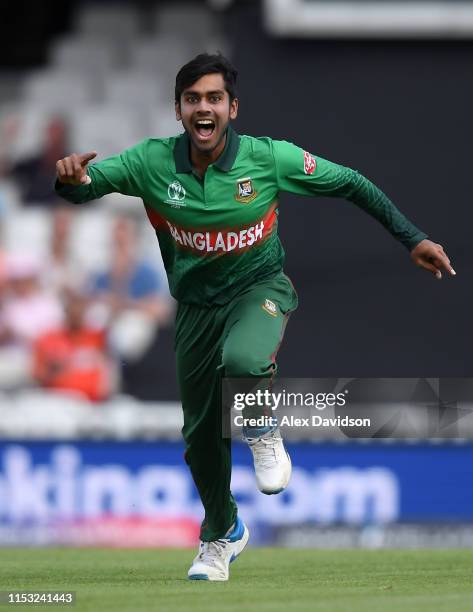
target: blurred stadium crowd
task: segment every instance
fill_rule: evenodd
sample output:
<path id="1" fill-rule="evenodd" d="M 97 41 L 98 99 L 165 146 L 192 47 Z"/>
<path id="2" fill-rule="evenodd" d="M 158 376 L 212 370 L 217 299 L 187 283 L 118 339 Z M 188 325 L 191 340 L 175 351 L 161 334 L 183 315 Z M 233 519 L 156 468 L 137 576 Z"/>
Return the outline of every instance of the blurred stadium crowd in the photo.
<path id="1" fill-rule="evenodd" d="M 175 119 L 173 107 L 173 84 L 177 68 L 202 49 L 226 51 L 217 23 L 205 5 L 157 5 L 151 20 L 144 21 L 143 13 L 131 4 L 101 5 L 86 4 L 78 8 L 73 32 L 51 42 L 48 66 L 28 73 L 23 79 L 14 101 L 0 100 L 0 390 L 9 391 L 34 386 L 75 394 L 93 402 L 106 400 L 122 390 L 128 367 L 138 364 L 172 319 L 173 309 L 155 235 L 146 221 L 141 201 L 113 194 L 87 207 L 74 207 L 59 200 L 53 190 L 56 160 L 72 152 L 98 151 L 98 159 L 112 155 L 144 138 L 173 135 L 181 128 Z M 132 384 L 125 387 L 127 393 L 140 395 Z"/>

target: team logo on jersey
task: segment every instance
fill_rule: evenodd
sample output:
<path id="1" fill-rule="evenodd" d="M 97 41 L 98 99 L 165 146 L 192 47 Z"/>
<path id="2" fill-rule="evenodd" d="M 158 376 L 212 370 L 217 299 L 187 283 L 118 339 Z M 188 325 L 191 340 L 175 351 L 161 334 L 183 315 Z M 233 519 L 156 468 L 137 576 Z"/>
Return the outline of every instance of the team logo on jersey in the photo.
<path id="1" fill-rule="evenodd" d="M 266 298 L 264 304 L 262 304 L 262 308 L 269 314 L 275 317 L 277 316 L 277 309 L 276 304 L 272 301 Z"/>
<path id="2" fill-rule="evenodd" d="M 185 202 L 186 192 L 184 187 L 176 180 L 169 184 L 168 189 L 168 199 L 164 201 L 174 207 L 181 207 L 186 205 Z"/>
<path id="3" fill-rule="evenodd" d="M 314 157 L 309 153 L 305 151 L 304 152 L 304 170 L 305 174 L 310 175 L 315 171 L 316 167 L 316 161 Z"/>
<path id="4" fill-rule="evenodd" d="M 237 179 L 237 192 L 235 195 L 235 199 L 240 202 L 245 204 L 250 202 L 256 198 L 257 194 L 253 186 L 252 179 L 249 177 Z"/>

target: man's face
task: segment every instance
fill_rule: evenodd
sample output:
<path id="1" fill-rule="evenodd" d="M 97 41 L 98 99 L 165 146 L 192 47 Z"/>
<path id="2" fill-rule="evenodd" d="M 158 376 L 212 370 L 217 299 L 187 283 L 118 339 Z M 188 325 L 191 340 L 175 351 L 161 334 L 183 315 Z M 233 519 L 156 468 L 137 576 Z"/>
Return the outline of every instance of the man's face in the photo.
<path id="1" fill-rule="evenodd" d="M 205 75 L 183 91 L 181 97 L 180 104 L 176 104 L 176 118 L 182 121 L 183 126 L 189 136 L 194 147 L 202 153 L 210 153 L 220 144 L 230 120 L 236 119 L 238 108 L 238 99 L 230 100 L 229 95 L 225 88 L 225 83 L 221 73 Z"/>

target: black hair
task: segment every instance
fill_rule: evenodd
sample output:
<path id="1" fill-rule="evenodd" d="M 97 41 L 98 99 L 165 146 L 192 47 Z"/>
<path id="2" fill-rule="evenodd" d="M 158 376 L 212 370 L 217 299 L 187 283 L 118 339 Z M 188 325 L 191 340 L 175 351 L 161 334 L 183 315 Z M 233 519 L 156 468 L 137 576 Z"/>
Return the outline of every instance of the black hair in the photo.
<path id="1" fill-rule="evenodd" d="M 215 54 L 201 53 L 182 67 L 177 74 L 175 86 L 175 102 L 179 104 L 182 92 L 193 84 L 204 75 L 218 73 L 222 74 L 225 84 L 225 88 L 229 95 L 231 101 L 236 98 L 236 81 L 238 72 L 229 61 L 221 53 Z"/>

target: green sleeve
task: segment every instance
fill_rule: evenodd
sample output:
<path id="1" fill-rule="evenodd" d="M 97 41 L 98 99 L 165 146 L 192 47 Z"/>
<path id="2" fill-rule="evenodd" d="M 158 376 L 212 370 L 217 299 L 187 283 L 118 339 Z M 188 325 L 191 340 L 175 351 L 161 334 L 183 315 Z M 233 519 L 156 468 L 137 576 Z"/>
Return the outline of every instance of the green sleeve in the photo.
<path id="1" fill-rule="evenodd" d="M 143 178 L 146 170 L 146 155 L 147 139 L 115 156 L 107 158 L 97 163 L 88 166 L 87 172 L 91 179 L 91 184 L 76 186 L 62 183 L 57 180 L 54 187 L 57 194 L 68 201 L 79 204 L 99 198 L 110 193 L 118 193 L 142 198 L 144 182 Z"/>
<path id="2" fill-rule="evenodd" d="M 365 177 L 356 171 L 315 156 L 288 142 L 282 141 L 273 141 L 273 153 L 276 166 L 279 190 L 306 196 L 319 195 L 329 197 L 340 197 L 349 200 L 376 219 L 398 240 L 407 248 L 411 250 L 422 240 L 428 237 L 410 222 L 381 190 Z"/>

